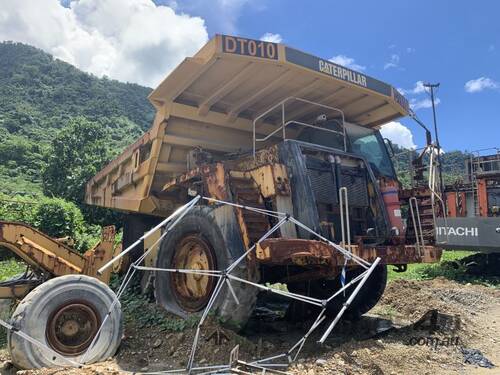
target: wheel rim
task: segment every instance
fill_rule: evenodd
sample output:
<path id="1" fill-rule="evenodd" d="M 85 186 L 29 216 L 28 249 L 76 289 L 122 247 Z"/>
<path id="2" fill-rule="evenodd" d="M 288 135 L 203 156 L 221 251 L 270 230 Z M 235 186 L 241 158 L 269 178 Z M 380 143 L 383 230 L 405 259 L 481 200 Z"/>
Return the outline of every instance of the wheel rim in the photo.
<path id="1" fill-rule="evenodd" d="M 64 355 L 78 355 L 84 352 L 90 345 L 98 330 L 101 323 L 100 318 L 94 307 L 87 302 L 78 300 L 65 303 L 54 310 L 49 318 L 46 330 L 46 335 L 49 345 L 56 351 Z"/>
<path id="2" fill-rule="evenodd" d="M 180 306 L 185 310 L 191 312 L 196 312 L 205 307 L 214 288 L 214 278 L 206 275 L 178 273 L 171 273 L 171 278 L 173 293 Z M 210 245 L 200 237 L 195 235 L 191 235 L 182 239 L 177 246 L 173 258 L 172 264 L 173 268 L 178 269 L 216 270 L 216 258 Z"/>

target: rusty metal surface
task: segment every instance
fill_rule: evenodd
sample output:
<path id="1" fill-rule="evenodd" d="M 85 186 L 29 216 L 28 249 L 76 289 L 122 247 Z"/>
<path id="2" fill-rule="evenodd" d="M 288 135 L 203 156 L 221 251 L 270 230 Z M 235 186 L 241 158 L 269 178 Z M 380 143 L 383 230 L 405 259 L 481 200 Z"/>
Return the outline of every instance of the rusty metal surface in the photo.
<path id="1" fill-rule="evenodd" d="M 185 173 L 192 166 L 187 156 L 195 149 L 212 154 L 215 161 L 224 155 L 252 151 L 253 119 L 280 101 L 293 97 L 299 97 L 308 101 L 316 101 L 343 111 L 346 121 L 373 128 L 397 118 L 408 114 L 407 102 L 394 88 L 377 80 L 375 86 L 371 86 L 371 78 L 285 46 L 268 43 L 264 44 L 273 51 L 273 58 L 235 53 L 223 50 L 223 35 L 217 35 L 192 57 L 186 59 L 164 79 L 149 97 L 156 110 L 156 114 L 151 129 L 93 177 L 86 186 L 85 203 L 126 211 L 162 216 L 182 204 L 181 196 L 157 195 L 163 185 L 178 175 Z M 257 159 L 246 158 L 235 163 L 246 166 L 242 170 L 247 170 L 265 163 L 278 163 L 277 154 L 271 149 L 257 155 Z M 318 116 L 317 109 L 306 102 L 295 102 L 293 111 L 296 121 Z M 276 130 L 277 122 L 274 115 L 270 114 L 256 124 L 255 135 L 267 135 Z M 326 69 L 312 69 L 305 61 L 311 58 L 315 59 L 312 65 L 323 64 Z M 347 72 L 363 78 L 360 82 L 345 80 Z M 293 139 L 298 133 L 289 126 L 286 137 Z M 331 74 L 335 69 L 344 72 L 342 77 Z M 342 99 L 339 103 L 337 94 L 341 89 Z"/>
<path id="2" fill-rule="evenodd" d="M 266 209 L 263 201 L 260 188 L 251 176 L 243 173 L 230 172 L 230 177 L 229 182 L 234 200 L 239 204 L 256 208 Z M 236 215 L 243 241 L 246 248 L 249 248 L 269 230 L 269 223 L 266 216 L 249 210 L 239 208 L 235 208 Z M 247 256 L 247 272 L 250 280 L 255 279 L 258 272 L 257 265 L 254 252 L 250 252 Z"/>
<path id="3" fill-rule="evenodd" d="M 251 155 L 234 160 L 228 161 L 226 163 L 229 169 L 233 170 L 248 171 L 265 165 L 281 163 L 278 152 L 278 145 L 274 145 L 269 147 L 262 149 L 256 152 L 255 157 Z"/>
<path id="4" fill-rule="evenodd" d="M 6 286 L 0 287 L 0 299 L 21 299 L 25 296 L 33 289 L 39 284 L 37 283 L 31 283 L 29 284 L 18 284 L 10 286 Z"/>
<path id="5" fill-rule="evenodd" d="M 278 265 L 317 266 L 337 267 L 344 264 L 344 256 L 337 251 L 331 246 L 324 242 L 314 240 L 292 239 L 267 239 L 261 242 L 258 247 L 256 253 L 258 262 L 263 264 Z M 352 245 L 350 249 L 352 253 L 372 263 L 379 256 L 382 264 L 434 263 L 440 260 L 443 249 L 433 246 L 425 246 L 422 250 L 422 256 L 418 255 L 418 251 L 415 246 L 405 245 L 392 245 L 380 246 Z"/>
<path id="6" fill-rule="evenodd" d="M 75 273 L 81 272 L 84 266 L 85 261 L 84 257 L 73 250 L 39 231 L 27 225 L 19 223 L 0 221 L 0 245 L 7 247 L 23 259 L 27 263 L 34 267 L 42 269 L 57 276 L 64 274 Z"/>
<path id="7" fill-rule="evenodd" d="M 39 270 L 48 277 L 60 276 L 70 274 L 84 274 L 98 278 L 102 281 L 108 283 L 110 276 L 109 272 L 97 276 L 97 270 L 112 257 L 114 249 L 115 228 L 113 226 L 103 228 L 101 242 L 82 255 L 60 242 L 25 224 L 12 222 L 0 221 L 0 245 L 8 249 L 17 255 L 25 262 L 34 269 Z M 20 284 L 18 285 L 0 288 L 0 298 L 19 298 L 37 285 Z"/>
<path id="8" fill-rule="evenodd" d="M 486 217 L 488 216 L 488 199 L 487 184 L 487 180 L 480 177 L 477 181 L 477 192 L 479 211 L 479 216 Z"/>
<path id="9" fill-rule="evenodd" d="M 222 200 L 227 200 L 228 197 L 226 185 L 226 172 L 223 163 L 215 163 L 213 164 L 200 166 L 193 169 L 172 179 L 163 186 L 162 191 L 167 193 L 172 191 L 176 188 L 188 189 L 196 182 L 202 181 L 205 189 L 210 197 Z"/>
<path id="10" fill-rule="evenodd" d="M 57 352 L 63 355 L 73 356 L 81 354 L 89 347 L 101 324 L 101 319 L 95 308 L 88 301 L 82 300 L 73 300 L 63 304 L 54 309 L 47 321 L 46 332 L 46 336 L 49 346 Z"/>
<path id="11" fill-rule="evenodd" d="M 197 312 L 203 309 L 206 305 L 215 287 L 215 279 L 209 276 L 191 273 L 170 273 L 173 295 L 184 311 Z M 177 269 L 212 270 L 216 269 L 216 256 L 211 246 L 200 235 L 195 234 L 184 237 L 176 247 L 172 262 L 172 266 Z"/>
<path id="12" fill-rule="evenodd" d="M 114 253 L 116 253 L 115 244 L 114 245 L 115 239 L 116 231 L 114 226 L 107 226 L 102 228 L 101 239 L 99 243 L 84 253 L 85 263 L 82 273 L 89 276 L 96 277 L 107 284 L 109 282 L 111 274 L 111 268 L 100 274 L 98 274 L 98 270 L 112 258 Z"/>

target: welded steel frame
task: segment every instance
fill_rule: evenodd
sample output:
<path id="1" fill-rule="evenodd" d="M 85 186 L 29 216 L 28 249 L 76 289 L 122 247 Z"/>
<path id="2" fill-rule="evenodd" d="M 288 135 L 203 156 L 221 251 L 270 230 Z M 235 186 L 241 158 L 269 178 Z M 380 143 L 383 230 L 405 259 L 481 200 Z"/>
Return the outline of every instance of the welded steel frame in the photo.
<path id="1" fill-rule="evenodd" d="M 380 261 L 380 257 L 371 263 L 355 255 L 349 250 L 329 240 L 286 213 L 256 208 L 206 197 L 196 196 L 189 202 L 178 209 L 171 215 L 145 234 L 120 254 L 102 267 L 98 272 L 103 272 L 157 230 L 164 228 L 162 235 L 134 262 L 130 265 L 116 293 L 113 301 L 96 335 L 85 352 L 75 360 L 67 358 L 55 352 L 53 354 L 64 359 L 70 366 L 79 367 L 85 365 L 88 355 L 98 339 L 101 332 L 113 310 L 137 271 L 192 273 L 210 277 L 214 277 L 218 279 L 214 290 L 204 310 L 197 326 L 186 368 L 162 371 L 148 372 L 143 374 L 173 374 L 184 373 L 201 375 L 210 374 L 231 373 L 231 364 L 203 366 L 195 366 L 195 358 L 202 327 L 222 289 L 226 286 L 237 304 L 240 303 L 231 282 L 240 282 L 273 293 L 319 307 L 321 311 L 309 329 L 287 352 L 247 363 L 240 363 L 257 369 L 273 371 L 272 368 L 285 368 L 296 361 L 305 343 L 309 337 L 326 319 L 326 310 L 329 302 L 355 284 L 358 283 L 341 309 L 322 335 L 318 343 L 323 344 L 365 283 Z M 141 263 L 182 218 L 202 199 L 212 203 L 228 205 L 257 212 L 280 220 L 254 244 L 224 270 L 174 269 L 142 266 Z M 365 269 L 361 274 L 351 280 L 326 299 L 320 299 L 276 289 L 236 276 L 232 273 L 236 266 L 242 262 L 251 252 L 255 251 L 258 244 L 270 236 L 288 221 L 305 230 L 320 240 L 327 242 L 335 250 L 341 253 L 347 260 L 352 261 Z M 52 351 L 48 346 L 31 337 L 27 334 L 19 331 L 6 322 L 0 320 L 0 324 L 34 344 L 45 349 Z M 284 363 L 269 363 L 279 359 L 285 359 Z M 345 197 L 347 205 L 347 193 Z"/>
<path id="2" fill-rule="evenodd" d="M 347 137 L 345 125 L 345 119 L 344 112 L 337 108 L 305 99 L 291 96 L 286 98 L 268 109 L 253 119 L 253 155 L 255 158 L 256 150 L 256 146 L 257 142 L 264 142 L 282 130 L 282 139 L 286 140 L 286 127 L 292 123 L 307 127 L 316 129 L 327 132 L 339 134 L 343 136 L 343 141 L 344 151 L 347 151 Z M 307 104 L 337 112 L 340 114 L 342 121 L 342 132 L 317 126 L 311 124 L 298 121 L 291 119 L 287 121 L 286 118 L 285 103 L 294 100 Z M 270 113 L 277 109 L 280 109 L 281 113 L 281 125 L 276 129 L 266 136 L 262 138 L 257 138 L 256 127 L 258 121 L 266 117 Z"/>

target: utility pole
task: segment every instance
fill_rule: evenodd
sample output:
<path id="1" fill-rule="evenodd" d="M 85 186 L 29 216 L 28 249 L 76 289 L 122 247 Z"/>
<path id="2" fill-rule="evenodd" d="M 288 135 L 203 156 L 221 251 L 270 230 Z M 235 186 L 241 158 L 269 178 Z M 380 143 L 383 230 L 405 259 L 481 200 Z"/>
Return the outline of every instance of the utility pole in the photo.
<path id="1" fill-rule="evenodd" d="M 441 194 L 444 190 L 444 188 L 441 167 L 442 163 L 441 162 L 441 149 L 438 134 L 437 122 L 436 118 L 435 101 L 434 90 L 440 87 L 440 83 L 434 83 L 436 84 L 428 83 L 424 83 L 423 86 L 429 89 L 431 97 L 432 106 L 433 114 L 434 127 L 436 142 L 438 153 L 437 157 L 439 165 L 439 172 L 440 186 Z"/>

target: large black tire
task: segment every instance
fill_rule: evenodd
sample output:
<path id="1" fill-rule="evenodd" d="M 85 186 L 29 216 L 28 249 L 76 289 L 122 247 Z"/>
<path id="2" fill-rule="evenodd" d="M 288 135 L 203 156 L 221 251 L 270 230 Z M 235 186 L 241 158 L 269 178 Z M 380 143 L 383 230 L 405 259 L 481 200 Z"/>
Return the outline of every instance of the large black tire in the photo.
<path id="1" fill-rule="evenodd" d="M 343 317 L 350 320 L 356 320 L 369 311 L 378 303 L 384 292 L 387 282 L 387 265 L 379 265 L 374 270 L 351 304 L 346 311 Z M 341 288 L 340 277 L 332 279 L 325 279 L 312 281 L 304 283 L 296 283 L 288 285 L 289 290 L 293 292 L 308 295 L 315 298 L 322 299 L 328 299 L 333 293 Z M 319 312 L 319 308 L 311 305 L 293 301 L 290 305 L 286 316 L 291 320 L 295 321 L 311 317 Z M 342 294 L 333 299 L 327 306 L 326 314 L 329 318 L 336 316 L 345 302 L 357 285 L 357 283 L 347 289 L 345 295 Z M 346 272 L 347 283 L 365 270 L 357 268 Z"/>
<path id="2" fill-rule="evenodd" d="M 184 254 L 189 246 L 203 254 L 199 262 L 199 269 L 206 269 L 223 270 L 233 263 L 244 250 L 237 228 L 232 221 L 234 213 L 230 206 L 217 208 L 205 207 L 195 207 L 180 221 L 162 241 L 157 258 L 157 268 L 194 268 L 191 263 L 179 261 L 180 254 Z M 185 287 L 189 281 L 193 285 L 192 275 L 166 272 L 157 272 L 155 276 L 155 294 L 157 303 L 170 312 L 181 317 L 185 318 L 191 315 L 201 315 L 204 310 L 217 282 L 217 278 L 207 276 L 195 281 L 200 284 L 200 292 L 197 296 L 192 288 Z M 242 329 L 253 312 L 256 302 L 258 289 L 241 282 L 230 281 L 239 301 L 238 305 L 225 284 L 222 289 L 211 310 L 227 326 L 236 330 Z M 233 271 L 233 275 L 247 279 L 247 272 L 244 260 Z M 216 210 L 220 210 L 217 216 L 225 222 L 221 226 L 216 219 Z M 211 253 L 207 257 L 206 252 Z"/>
<path id="3" fill-rule="evenodd" d="M 30 336 L 68 358 L 75 361 L 86 351 L 115 299 L 115 295 L 109 287 L 97 279 L 88 276 L 78 275 L 67 275 L 52 279 L 40 285 L 29 293 L 18 305 L 11 319 L 11 324 L 18 330 Z M 52 352 L 34 345 L 13 332 L 8 333 L 8 345 L 12 362 L 19 368 L 26 369 L 48 367 L 68 366 L 68 362 L 58 357 L 54 356 Z M 122 335 L 122 316 L 120 304 L 116 303 L 97 340 L 86 358 L 87 363 L 102 361 L 114 355 L 120 343 Z"/>

